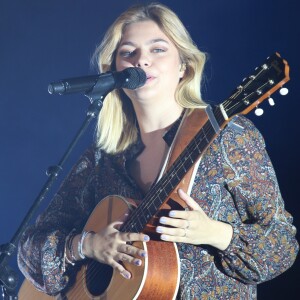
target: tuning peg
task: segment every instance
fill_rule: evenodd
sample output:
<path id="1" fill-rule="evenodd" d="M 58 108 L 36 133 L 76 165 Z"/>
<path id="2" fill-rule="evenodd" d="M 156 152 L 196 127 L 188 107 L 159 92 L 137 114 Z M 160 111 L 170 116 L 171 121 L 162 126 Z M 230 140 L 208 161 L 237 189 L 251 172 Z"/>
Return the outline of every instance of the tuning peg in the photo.
<path id="1" fill-rule="evenodd" d="M 283 96 L 288 94 L 289 90 L 286 88 L 281 88 L 279 92 L 280 92 L 281 96 L 282 94 Z"/>
<path id="2" fill-rule="evenodd" d="M 262 108 L 258 108 L 258 106 L 255 110 L 255 114 L 256 116 L 260 116 L 263 115 L 264 112 Z"/>
<path id="3" fill-rule="evenodd" d="M 269 96 L 268 101 L 270 106 L 274 106 L 275 104 L 274 99 L 270 97 Z"/>

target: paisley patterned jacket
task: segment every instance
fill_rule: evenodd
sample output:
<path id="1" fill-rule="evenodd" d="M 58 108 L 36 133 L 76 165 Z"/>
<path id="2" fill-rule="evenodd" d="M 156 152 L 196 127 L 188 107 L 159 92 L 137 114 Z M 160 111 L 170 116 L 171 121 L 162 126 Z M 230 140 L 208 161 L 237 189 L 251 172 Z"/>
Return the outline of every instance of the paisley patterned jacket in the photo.
<path id="1" fill-rule="evenodd" d="M 292 216 L 285 210 L 274 170 L 266 151 L 264 141 L 260 133 L 246 117 L 236 117 L 234 122 L 242 127 L 242 131 L 238 131 L 232 126 L 227 126 L 214 141 L 203 156 L 196 173 L 190 196 L 195 199 L 210 218 L 232 224 L 234 234 L 227 250 L 221 251 L 205 245 L 197 246 L 186 244 L 178 244 L 181 266 L 181 278 L 178 299 L 250 299 L 256 299 L 256 285 L 279 275 L 292 265 L 298 252 L 298 244 L 295 238 L 296 230 L 292 223 Z M 99 201 L 108 195 L 119 195 L 136 199 L 143 199 L 144 194 L 127 172 L 126 163 L 138 155 L 143 148 L 140 138 L 136 143 L 119 155 L 109 155 L 92 146 L 81 157 L 68 176 L 44 213 L 39 216 L 35 224 L 27 229 L 19 244 L 18 263 L 22 272 L 38 289 L 53 296 L 65 288 L 72 273 L 72 266 L 68 266 L 65 272 L 64 251 L 65 238 L 74 229 L 80 233 L 90 214 Z M 178 128 L 178 120 L 163 138 L 169 146 Z"/>

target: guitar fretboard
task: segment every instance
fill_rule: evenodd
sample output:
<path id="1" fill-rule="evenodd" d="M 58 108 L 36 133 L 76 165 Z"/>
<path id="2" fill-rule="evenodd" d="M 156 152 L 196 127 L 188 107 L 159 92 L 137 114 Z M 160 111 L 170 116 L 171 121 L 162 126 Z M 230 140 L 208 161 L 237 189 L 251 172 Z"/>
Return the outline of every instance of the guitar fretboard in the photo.
<path id="1" fill-rule="evenodd" d="M 150 190 L 139 206 L 135 209 L 127 220 L 123 224 L 119 230 L 123 232 L 142 232 L 146 225 L 150 220 L 158 211 L 161 206 L 168 198 L 172 192 L 180 182 L 188 171 L 199 158 L 208 146 L 215 136 L 215 132 L 209 119 L 195 136 L 185 149 L 179 156 L 174 163 L 154 186 Z M 222 115 L 218 114 L 219 118 L 218 123 L 223 123 L 224 119 Z"/>

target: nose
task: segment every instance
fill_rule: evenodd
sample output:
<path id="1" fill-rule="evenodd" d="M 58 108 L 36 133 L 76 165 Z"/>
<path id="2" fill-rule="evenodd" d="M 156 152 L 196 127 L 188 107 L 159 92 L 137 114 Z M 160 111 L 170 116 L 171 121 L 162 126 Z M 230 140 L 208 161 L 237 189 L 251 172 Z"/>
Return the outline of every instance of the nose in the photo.
<path id="1" fill-rule="evenodd" d="M 149 57 L 145 52 L 141 51 L 140 51 L 136 57 L 136 59 L 135 66 L 138 67 L 149 67 L 151 65 L 151 61 Z"/>

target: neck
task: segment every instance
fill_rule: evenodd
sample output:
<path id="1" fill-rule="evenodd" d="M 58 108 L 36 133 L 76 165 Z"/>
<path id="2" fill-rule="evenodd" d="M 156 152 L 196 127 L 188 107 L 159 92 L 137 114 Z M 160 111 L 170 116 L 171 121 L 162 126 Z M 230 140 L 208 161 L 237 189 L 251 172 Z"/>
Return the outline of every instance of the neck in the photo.
<path id="1" fill-rule="evenodd" d="M 164 107 L 162 102 L 162 105 L 152 105 L 154 106 L 148 105 L 149 106 L 133 105 L 136 113 L 137 119 L 142 137 L 146 135 L 150 135 L 155 132 L 163 132 L 179 118 L 182 112 L 183 108 L 176 103 Z"/>

